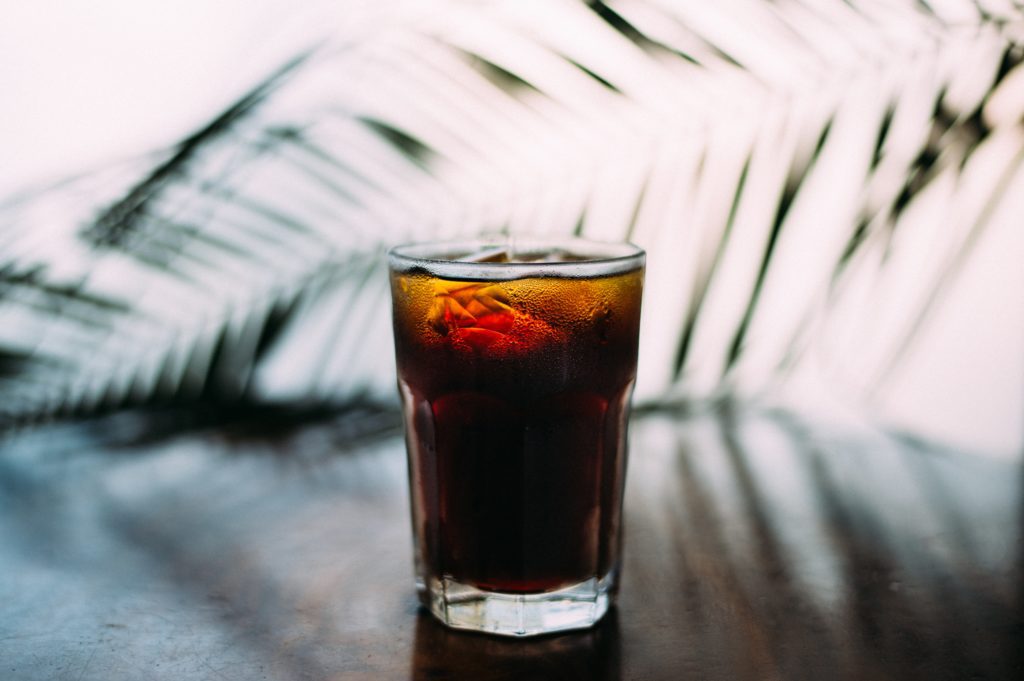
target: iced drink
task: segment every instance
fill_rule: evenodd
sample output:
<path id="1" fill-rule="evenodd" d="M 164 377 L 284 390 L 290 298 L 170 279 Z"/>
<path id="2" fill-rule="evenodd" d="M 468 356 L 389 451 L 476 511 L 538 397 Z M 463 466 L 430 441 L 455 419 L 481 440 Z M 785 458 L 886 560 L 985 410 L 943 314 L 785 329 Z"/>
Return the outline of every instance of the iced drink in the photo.
<path id="1" fill-rule="evenodd" d="M 396 353 L 406 426 L 418 583 L 425 606 L 451 626 L 519 636 L 589 626 L 600 618 L 614 589 L 620 554 L 620 518 L 626 458 L 626 423 L 635 373 L 644 257 L 636 247 L 570 240 L 558 243 L 474 244 L 419 245 L 395 249 L 390 256 Z"/>

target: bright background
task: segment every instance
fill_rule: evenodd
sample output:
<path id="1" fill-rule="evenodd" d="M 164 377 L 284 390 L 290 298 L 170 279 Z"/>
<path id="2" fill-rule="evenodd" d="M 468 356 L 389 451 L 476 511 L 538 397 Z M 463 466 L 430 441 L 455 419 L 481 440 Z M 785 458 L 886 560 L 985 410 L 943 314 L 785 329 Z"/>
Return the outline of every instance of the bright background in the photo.
<path id="1" fill-rule="evenodd" d="M 370 7 L 373 3 L 287 2 L 280 0 L 181 0 L 173 3 L 131 0 L 99 0 L 88 2 L 6 2 L 0 32 L 0 150 L 0 197 L 172 144 L 204 122 L 298 50 L 315 43 L 360 8 Z M 878 397 L 876 416 L 889 425 L 1001 457 L 1020 457 L 1024 438 L 1024 232 L 1020 219 L 1024 206 L 1011 200 L 1003 205 L 1003 215 L 988 229 L 948 300 L 929 323 L 925 342 L 903 364 L 886 391 Z M 819 394 L 809 387 L 807 396 Z"/>
<path id="2" fill-rule="evenodd" d="M 292 3 L 281 0 L 180 0 L 172 3 L 149 0 L 108 0 L 83 1 L 43 0 L 36 2 L 3 2 L 4 21 L 0 23 L 0 149 L 4 150 L 0 173 L 0 196 L 34 184 L 54 180 L 174 142 L 195 129 L 299 49 L 313 44 L 329 32 L 334 21 L 344 21 L 341 4 L 316 0 Z"/>

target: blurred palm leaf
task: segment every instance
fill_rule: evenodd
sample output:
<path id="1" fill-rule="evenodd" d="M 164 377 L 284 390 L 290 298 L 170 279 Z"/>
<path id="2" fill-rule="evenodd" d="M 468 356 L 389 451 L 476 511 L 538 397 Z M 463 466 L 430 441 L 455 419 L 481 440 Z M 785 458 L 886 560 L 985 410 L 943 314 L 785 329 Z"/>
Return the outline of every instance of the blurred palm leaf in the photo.
<path id="1" fill-rule="evenodd" d="M 639 395 L 646 400 L 757 391 L 794 368 L 810 347 L 856 337 L 851 371 L 874 385 L 899 358 L 1006 196 L 1023 194 L 1024 14 L 1014 2 L 836 0 L 775 2 L 666 0 L 579 3 L 572 0 L 471 3 L 452 1 L 412 10 L 403 3 L 385 4 L 372 25 L 296 58 L 201 130 L 166 152 L 9 201 L 0 210 L 0 420 L 34 418 L 144 401 L 185 399 L 342 402 L 391 397 L 394 383 L 383 251 L 397 242 L 486 232 L 583 234 L 597 239 L 632 239 L 650 252 Z"/>

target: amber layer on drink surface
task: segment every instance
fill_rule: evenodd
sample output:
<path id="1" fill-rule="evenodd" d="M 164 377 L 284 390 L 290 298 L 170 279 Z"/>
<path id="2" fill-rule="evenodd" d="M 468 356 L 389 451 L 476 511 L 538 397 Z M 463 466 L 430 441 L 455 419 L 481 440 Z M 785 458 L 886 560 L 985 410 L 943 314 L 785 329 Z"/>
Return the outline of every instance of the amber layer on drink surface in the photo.
<path id="1" fill-rule="evenodd" d="M 500 282 L 451 281 L 420 273 L 392 274 L 397 362 L 407 421 L 413 520 L 421 577 L 441 579 L 446 577 L 487 590 L 518 593 L 546 592 L 606 574 L 618 560 L 627 410 L 635 372 L 642 280 L 642 269 L 601 278 L 530 278 Z"/>

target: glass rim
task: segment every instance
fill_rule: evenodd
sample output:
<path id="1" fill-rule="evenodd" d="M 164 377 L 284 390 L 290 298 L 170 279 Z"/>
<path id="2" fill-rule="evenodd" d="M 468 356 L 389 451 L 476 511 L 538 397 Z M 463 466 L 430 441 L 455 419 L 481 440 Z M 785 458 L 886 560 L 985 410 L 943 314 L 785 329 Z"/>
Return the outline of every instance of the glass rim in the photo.
<path id="1" fill-rule="evenodd" d="M 537 277 L 580 278 L 620 274 L 644 268 L 646 255 L 642 248 L 625 241 L 602 241 L 579 237 L 557 237 L 537 235 L 524 235 L 510 238 L 504 236 L 467 238 L 406 243 L 390 248 L 387 253 L 390 270 L 397 272 L 424 271 L 431 275 L 446 278 L 493 281 Z M 450 259 L 459 254 L 474 253 L 490 249 L 505 248 L 510 245 L 517 251 L 563 250 L 587 259 L 579 260 L 540 262 L 486 262 Z"/>

